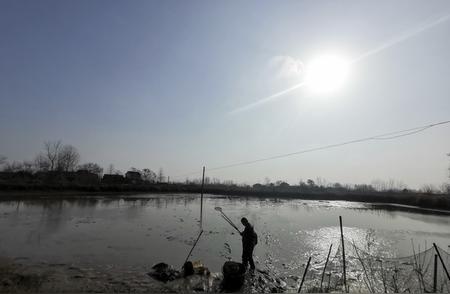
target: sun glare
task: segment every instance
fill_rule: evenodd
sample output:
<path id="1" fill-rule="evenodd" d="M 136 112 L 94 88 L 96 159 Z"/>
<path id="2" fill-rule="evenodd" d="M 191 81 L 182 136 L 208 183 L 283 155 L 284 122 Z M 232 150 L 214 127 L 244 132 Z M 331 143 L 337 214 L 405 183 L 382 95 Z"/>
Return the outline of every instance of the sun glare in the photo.
<path id="1" fill-rule="evenodd" d="M 331 55 L 325 55 L 327 56 L 322 56 L 314 60 L 310 63 L 306 69 L 306 77 L 305 81 L 307 85 L 313 92 L 318 93 L 330 93 L 336 90 L 342 86 L 345 82 L 347 78 L 349 71 L 349 63 L 344 59 L 340 57 Z"/>

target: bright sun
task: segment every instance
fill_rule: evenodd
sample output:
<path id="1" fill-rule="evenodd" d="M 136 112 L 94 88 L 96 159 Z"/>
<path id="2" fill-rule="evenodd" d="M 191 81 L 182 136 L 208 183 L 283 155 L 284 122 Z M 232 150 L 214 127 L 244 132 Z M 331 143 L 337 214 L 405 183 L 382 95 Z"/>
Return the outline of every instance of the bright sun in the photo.
<path id="1" fill-rule="evenodd" d="M 305 81 L 307 86 L 315 93 L 328 93 L 332 92 L 336 90 L 342 86 L 346 80 L 349 72 L 349 63 L 344 59 L 340 57 L 331 55 L 325 55 L 313 60 L 306 69 L 306 77 Z"/>

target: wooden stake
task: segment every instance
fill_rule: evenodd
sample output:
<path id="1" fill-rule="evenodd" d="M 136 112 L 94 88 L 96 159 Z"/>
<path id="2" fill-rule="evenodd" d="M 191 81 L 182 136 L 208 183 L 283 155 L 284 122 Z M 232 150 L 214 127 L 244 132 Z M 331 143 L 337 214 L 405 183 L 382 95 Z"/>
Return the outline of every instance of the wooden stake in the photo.
<path id="1" fill-rule="evenodd" d="M 434 267 L 433 284 L 433 293 L 436 293 L 437 291 L 437 264 L 438 260 L 437 262 L 438 257 L 436 253 L 434 256 Z"/>
<path id="2" fill-rule="evenodd" d="M 323 279 L 324 281 L 324 276 L 329 258 L 332 248 L 332 244 L 330 244 L 330 246 L 326 261 L 324 267 L 321 278 L 320 288 L 322 292 L 323 291 L 322 289 Z"/>
<path id="3" fill-rule="evenodd" d="M 301 283 L 298 290 L 298 293 L 300 293 L 302 287 L 306 276 L 307 271 L 309 267 L 311 259 L 311 257 L 309 257 L 304 273 L 302 278 Z"/>
<path id="4" fill-rule="evenodd" d="M 344 238 L 342 223 L 342 218 L 343 217 L 339 216 L 340 226 L 342 248 L 343 266 L 343 281 L 346 294 L 348 292 L 346 280 L 346 266 L 345 255 Z"/>
<path id="5" fill-rule="evenodd" d="M 447 276 L 450 282 L 450 276 L 448 271 L 445 265 L 445 263 L 444 263 L 439 251 L 435 243 L 433 243 L 433 245 L 436 251 L 442 265 Z"/>
<path id="6" fill-rule="evenodd" d="M 387 293 L 386 281 L 386 277 L 383 266 L 383 262 L 380 258 L 380 262 L 382 277 L 383 285 L 384 289 L 384 293 Z"/>
<path id="7" fill-rule="evenodd" d="M 204 183 L 205 171 L 205 167 L 203 167 L 202 183 L 201 188 L 201 198 L 200 215 L 200 229 L 202 229 L 203 217 L 203 199 Z"/>
<path id="8" fill-rule="evenodd" d="M 328 279 L 327 292 L 331 291 L 330 290 L 331 275 L 331 271 L 329 274 L 328 272 Z"/>

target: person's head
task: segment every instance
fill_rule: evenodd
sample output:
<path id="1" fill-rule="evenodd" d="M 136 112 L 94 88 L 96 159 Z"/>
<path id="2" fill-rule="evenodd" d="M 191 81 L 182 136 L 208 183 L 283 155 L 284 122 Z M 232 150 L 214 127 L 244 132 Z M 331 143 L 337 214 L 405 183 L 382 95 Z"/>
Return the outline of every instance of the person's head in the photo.
<path id="1" fill-rule="evenodd" d="M 247 227 L 249 224 L 248 220 L 244 217 L 242 218 L 241 219 L 241 223 L 245 226 Z"/>

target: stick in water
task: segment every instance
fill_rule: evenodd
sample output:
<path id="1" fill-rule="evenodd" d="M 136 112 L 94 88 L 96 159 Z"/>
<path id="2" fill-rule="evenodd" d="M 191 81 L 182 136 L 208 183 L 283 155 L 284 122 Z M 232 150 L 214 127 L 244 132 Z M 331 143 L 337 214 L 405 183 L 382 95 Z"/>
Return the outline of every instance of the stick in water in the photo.
<path id="1" fill-rule="evenodd" d="M 433 245 L 439 258 L 439 260 L 440 260 L 444 270 L 447 276 L 450 282 L 450 275 L 441 256 L 439 251 L 435 243 L 433 243 Z"/>
<path id="2" fill-rule="evenodd" d="M 346 280 L 346 266 L 345 255 L 344 238 L 342 222 L 342 218 L 343 217 L 339 216 L 340 228 L 341 235 L 342 249 L 343 267 L 343 277 L 344 289 L 347 294 L 348 292 L 348 290 Z"/>
<path id="3" fill-rule="evenodd" d="M 186 259 L 183 265 L 187 262 L 192 252 L 200 238 L 203 232 L 203 230 L 201 230 L 194 244 L 186 258 Z"/>
<path id="4" fill-rule="evenodd" d="M 203 221 L 203 199 L 204 183 L 205 172 L 205 168 L 203 165 L 203 174 L 202 179 L 201 192 L 201 196 L 200 213 L 200 229 L 202 229 Z"/>
<path id="5" fill-rule="evenodd" d="M 330 254 L 332 249 L 332 244 L 330 244 L 329 250 L 325 264 L 323 270 L 321 278 L 320 287 L 321 292 L 323 291 L 322 288 L 322 286 L 323 282 L 326 269 L 329 259 Z"/>
<path id="6" fill-rule="evenodd" d="M 298 292 L 299 294 L 301 290 L 306 276 L 310 263 L 311 259 L 311 257 L 309 257 L 304 273 L 302 278 L 300 286 L 299 287 Z"/>

